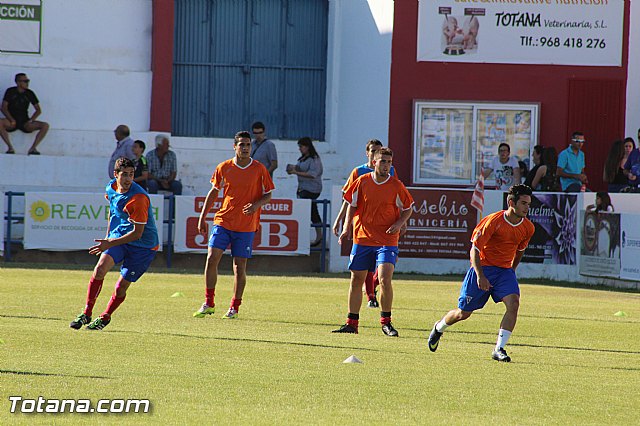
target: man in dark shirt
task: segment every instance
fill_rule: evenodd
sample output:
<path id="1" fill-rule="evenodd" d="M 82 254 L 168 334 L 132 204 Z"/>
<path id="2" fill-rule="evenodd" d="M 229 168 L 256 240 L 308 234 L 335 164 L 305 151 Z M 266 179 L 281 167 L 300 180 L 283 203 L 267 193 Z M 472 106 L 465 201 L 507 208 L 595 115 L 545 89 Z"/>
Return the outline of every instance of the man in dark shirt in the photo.
<path id="1" fill-rule="evenodd" d="M 1 110 L 6 118 L 0 119 L 0 136 L 8 146 L 7 154 L 14 154 L 15 151 L 9 137 L 8 132 L 12 132 L 18 129 L 26 133 L 30 133 L 34 131 L 39 130 L 31 147 L 28 151 L 28 155 L 38 155 L 40 154 L 36 149 L 45 136 L 49 128 L 49 123 L 35 120 L 42 113 L 37 96 L 28 87 L 30 81 L 25 73 L 18 73 L 15 77 L 16 86 L 7 89 L 2 102 Z M 29 104 L 34 105 L 35 111 L 33 115 L 29 118 Z"/>

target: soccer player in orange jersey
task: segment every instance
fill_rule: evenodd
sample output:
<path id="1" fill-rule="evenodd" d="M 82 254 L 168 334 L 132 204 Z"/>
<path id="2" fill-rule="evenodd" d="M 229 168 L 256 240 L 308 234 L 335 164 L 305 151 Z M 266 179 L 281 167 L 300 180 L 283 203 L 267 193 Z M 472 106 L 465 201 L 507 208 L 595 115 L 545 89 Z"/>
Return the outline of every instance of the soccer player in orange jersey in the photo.
<path id="1" fill-rule="evenodd" d="M 367 142 L 366 149 L 367 162 L 353 169 L 349 177 L 342 190 L 344 194 L 348 188 L 356 179 L 364 174 L 370 173 L 374 171 L 374 158 L 376 151 L 383 147 L 382 142 L 376 139 L 372 139 Z M 373 308 L 378 308 L 379 304 L 376 295 L 376 288 L 379 284 L 377 271 L 368 273 L 365 279 L 365 289 L 368 299 L 368 307 Z M 343 201 L 341 207 L 333 225 L 333 231 L 336 236 L 340 235 L 341 228 L 345 218 L 348 205 L 347 201 Z M 395 177 L 395 171 L 392 165 L 389 174 Z"/>
<path id="2" fill-rule="evenodd" d="M 237 318 L 246 282 L 246 269 L 247 261 L 251 256 L 254 236 L 259 227 L 259 223 L 261 208 L 271 200 L 271 193 L 275 188 L 272 180 L 265 166 L 251 158 L 251 140 L 249 132 L 244 131 L 236 133 L 234 140 L 235 157 L 219 164 L 211 179 L 212 187 L 206 197 L 199 219 L 198 228 L 200 233 L 206 235 L 208 231 L 206 217 L 221 190 L 223 190 L 222 206 L 215 214 L 214 223 L 208 245 L 208 254 L 205 266 L 205 303 L 192 316 L 201 318 L 214 313 L 214 298 L 218 272 L 218 265 L 226 248 L 230 246 L 233 258 L 234 280 L 234 295 L 224 319 L 232 319 Z"/>
<path id="3" fill-rule="evenodd" d="M 381 293 L 380 301 L 382 332 L 389 336 L 399 336 L 391 321 L 391 313 L 393 297 L 392 278 L 398 253 L 398 242 L 400 230 L 412 214 L 413 199 L 403 183 L 390 174 L 393 156 L 393 152 L 388 148 L 381 148 L 376 153 L 374 161 L 374 171 L 358 178 L 349 186 L 344 195 L 344 199 L 348 204 L 345 225 L 339 237 L 340 244 L 353 236 L 354 241 L 349 262 L 351 277 L 348 301 L 349 309 L 346 324 L 333 332 L 358 334 L 359 311 L 362 303 L 362 287 L 367 273 L 377 268 L 380 281 Z"/>
<path id="4" fill-rule="evenodd" d="M 495 349 L 491 355 L 494 360 L 505 362 L 512 361 L 504 348 L 515 326 L 519 307 L 520 292 L 515 271 L 534 232 L 534 225 L 526 217 L 530 207 L 532 190 L 529 186 L 517 184 L 509 188 L 508 197 L 508 209 L 491 214 L 481 220 L 474 230 L 472 238 L 472 248 L 470 252 L 471 267 L 467 273 L 462 285 L 457 308 L 449 312 L 435 324 L 428 341 L 429 349 L 434 353 L 438 347 L 439 341 L 444 331 L 453 324 L 467 319 L 474 311 L 483 308 L 491 295 L 495 303 L 502 301 L 505 305 L 506 311 L 502 319 Z"/>

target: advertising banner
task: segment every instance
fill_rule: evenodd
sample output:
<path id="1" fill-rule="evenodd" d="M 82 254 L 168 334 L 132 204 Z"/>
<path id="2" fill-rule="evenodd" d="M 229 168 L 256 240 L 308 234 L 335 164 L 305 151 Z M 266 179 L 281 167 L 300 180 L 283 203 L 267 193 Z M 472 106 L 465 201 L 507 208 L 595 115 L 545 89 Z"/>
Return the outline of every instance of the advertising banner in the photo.
<path id="1" fill-rule="evenodd" d="M 533 193 L 532 199 L 528 217 L 535 226 L 535 232 L 522 258 L 522 262 L 529 263 L 538 263 L 568 265 L 576 265 L 577 217 L 577 195 L 573 194 L 553 193 Z M 503 209 L 507 208 L 506 192 L 503 199 Z"/>
<path id="2" fill-rule="evenodd" d="M 5 196 L 4 192 L 0 192 L 0 211 L 1 219 L 0 224 L 1 222 L 0 229 L 0 255 L 4 255 L 4 235 L 6 222 L 4 218 L 6 214 L 4 206 L 5 200 Z"/>
<path id="3" fill-rule="evenodd" d="M 58 251 L 86 250 L 94 244 L 94 239 L 105 238 L 107 230 L 109 213 L 109 205 L 103 193 L 80 193 L 26 192 L 25 200 L 24 248 Z M 162 241 L 164 209 L 163 195 L 150 195 L 150 198 L 159 235 L 159 240 Z"/>
<path id="4" fill-rule="evenodd" d="M 624 26 L 624 0 L 537 0 L 521 1 L 459 0 L 419 0 L 417 61 L 569 65 L 592 66 L 622 66 L 622 41 Z"/>
<path id="5" fill-rule="evenodd" d="M 473 190 L 451 190 L 445 189 L 433 190 L 429 189 L 409 188 L 410 192 L 415 201 L 413 214 L 407 223 L 407 232 L 399 241 L 400 257 L 421 258 L 468 259 L 471 245 L 470 239 L 477 222 L 477 210 L 470 206 Z"/>
<path id="6" fill-rule="evenodd" d="M 399 244 L 400 258 L 430 258 L 453 259 L 469 259 L 470 241 L 473 230 L 477 224 L 477 209 L 470 207 L 473 190 L 430 189 L 422 188 L 408 188 L 415 202 L 412 215 L 408 221 L 406 234 L 400 238 Z M 351 249 L 351 240 L 341 246 L 341 256 L 349 256 Z"/>
<path id="7" fill-rule="evenodd" d="M 581 246 L 579 269 L 579 274 L 587 275 L 619 278 L 621 267 L 620 234 L 620 229 L 621 215 L 614 213 L 596 213 L 592 211 L 582 211 Z"/>
<path id="8" fill-rule="evenodd" d="M 310 218 L 311 200 L 305 199 L 273 199 L 262 208 L 260 229 L 255 235 L 253 247 L 253 254 L 288 255 L 310 255 Z M 176 196 L 176 218 L 174 252 L 207 253 L 208 238 L 200 234 L 197 228 L 199 216 L 205 201 L 205 197 L 185 196 Z M 214 213 L 221 207 L 221 199 L 218 197 L 207 217 L 210 231 L 213 222 Z"/>
<path id="9" fill-rule="evenodd" d="M 620 278 L 629 280 L 640 281 L 640 228 L 638 225 L 640 222 L 640 215 L 623 213 L 621 219 L 620 255 L 621 261 Z"/>
<path id="10" fill-rule="evenodd" d="M 14 53 L 37 54 L 41 53 L 42 0 L 2 0 L 0 3 L 0 53 Z"/>

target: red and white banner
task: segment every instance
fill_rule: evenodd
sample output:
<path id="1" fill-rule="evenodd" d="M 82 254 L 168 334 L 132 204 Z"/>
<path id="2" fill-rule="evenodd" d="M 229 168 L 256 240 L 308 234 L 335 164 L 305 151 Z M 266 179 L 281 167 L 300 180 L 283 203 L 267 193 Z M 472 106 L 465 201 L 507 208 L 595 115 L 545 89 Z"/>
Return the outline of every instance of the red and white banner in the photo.
<path id="1" fill-rule="evenodd" d="M 260 228 L 254 237 L 253 254 L 288 255 L 310 255 L 310 215 L 311 201 L 306 199 L 272 199 L 270 203 L 262 208 Z M 174 251 L 199 253 L 207 251 L 208 238 L 200 234 L 197 229 L 198 219 L 206 197 L 184 196 L 175 196 L 176 206 Z M 215 212 L 220 208 L 222 198 L 218 198 L 207 217 L 210 230 L 212 225 Z"/>

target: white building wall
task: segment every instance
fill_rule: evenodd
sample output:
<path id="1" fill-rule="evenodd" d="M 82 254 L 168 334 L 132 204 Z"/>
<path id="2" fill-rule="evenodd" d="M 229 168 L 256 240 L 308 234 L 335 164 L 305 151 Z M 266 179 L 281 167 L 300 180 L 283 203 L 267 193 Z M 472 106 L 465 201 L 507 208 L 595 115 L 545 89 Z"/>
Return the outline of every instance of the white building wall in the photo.
<path id="1" fill-rule="evenodd" d="M 50 123 L 52 130 L 39 148 L 43 155 L 37 164 L 41 170 L 68 168 L 68 177 L 63 184 L 52 179 L 58 172 L 44 172 L 30 177 L 20 172 L 21 180 L 5 177 L 0 183 L 0 190 L 46 187 L 85 190 L 92 187 L 101 188 L 105 177 L 103 172 L 115 144 L 112 131 L 120 123 L 129 125 L 133 137 L 147 142 L 148 150 L 153 149 L 154 132 L 149 134 L 151 85 L 152 0 L 48 0 L 43 3 L 42 55 L 2 55 L 0 63 L 0 91 L 14 85 L 13 77 L 16 72 L 26 72 L 32 80 L 31 87 L 39 97 L 43 111 L 41 119 Z M 332 183 L 342 183 L 354 166 L 365 161 L 364 147 L 368 139 L 377 138 L 386 143 L 388 132 L 391 37 L 393 21 L 393 0 L 329 0 L 329 20 L 326 140 L 316 144 L 323 161 L 325 188 L 322 197 L 328 198 Z M 209 188 L 209 177 L 216 164 L 233 156 L 230 134 L 229 139 L 172 137 L 171 145 L 178 157 L 179 167 L 178 176 L 183 182 L 186 194 L 205 194 Z M 296 178 L 285 173 L 285 165 L 296 161 L 299 154 L 295 141 L 276 141 L 280 166 L 274 177 L 277 187 L 276 196 L 295 196 Z M 18 153 L 24 155 L 34 136 L 15 132 L 11 135 Z M 81 180 L 68 165 L 76 161 L 89 164 L 98 171 L 94 177 L 83 174 Z M 0 169 L 10 169 L 15 164 L 30 168 L 32 158 L 12 159 L 0 154 Z M 60 156 L 79 158 L 60 163 Z"/>

